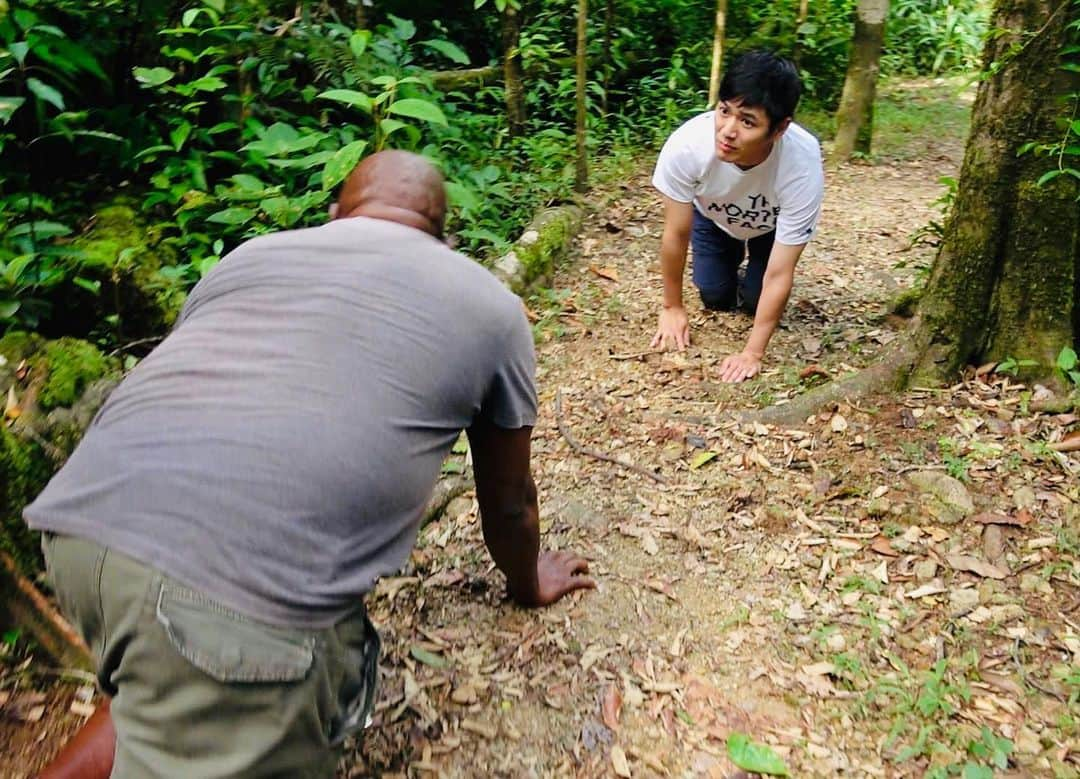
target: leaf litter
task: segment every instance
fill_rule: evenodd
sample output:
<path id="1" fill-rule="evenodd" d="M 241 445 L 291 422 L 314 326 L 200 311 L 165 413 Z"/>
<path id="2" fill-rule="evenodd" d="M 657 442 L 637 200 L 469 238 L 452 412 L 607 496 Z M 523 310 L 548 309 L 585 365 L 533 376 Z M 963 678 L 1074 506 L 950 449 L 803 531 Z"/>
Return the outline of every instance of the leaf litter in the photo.
<path id="1" fill-rule="evenodd" d="M 737 776 L 782 765 L 792 776 L 917 776 L 988 768 L 996 754 L 1015 775 L 1068 774 L 1080 761 L 1077 721 L 1080 585 L 1077 456 L 1051 446 L 1071 439 L 1077 419 L 1030 412 L 1031 388 L 991 370 L 973 371 L 952 387 L 870 398 L 826 408 L 792 429 L 738 422 L 733 411 L 789 400 L 812 384 L 866 366 L 896 334 L 882 314 L 887 301 L 932 256 L 926 247 L 908 249 L 907 236 L 931 218 L 941 160 L 913 160 L 879 178 L 856 166 L 833 174 L 821 232 L 804 259 L 791 304 L 760 379 L 733 387 L 717 381 L 719 361 L 746 339 L 749 318 L 709 313 L 690 303 L 693 345 L 681 354 L 648 352 L 659 286 L 656 252 L 659 214 L 642 171 L 592 216 L 581 243 L 583 258 L 559 271 L 555 284 L 576 315 L 537 333 L 542 416 L 534 431 L 534 465 L 546 545 L 588 555 L 600 588 L 536 612 L 514 608 L 484 550 L 474 501 L 466 501 L 426 528 L 402 578 L 380 584 L 368 607 L 384 635 L 383 681 L 374 725 L 343 766 L 343 776 Z M 760 746 L 763 763 L 747 762 L 745 747 Z"/>

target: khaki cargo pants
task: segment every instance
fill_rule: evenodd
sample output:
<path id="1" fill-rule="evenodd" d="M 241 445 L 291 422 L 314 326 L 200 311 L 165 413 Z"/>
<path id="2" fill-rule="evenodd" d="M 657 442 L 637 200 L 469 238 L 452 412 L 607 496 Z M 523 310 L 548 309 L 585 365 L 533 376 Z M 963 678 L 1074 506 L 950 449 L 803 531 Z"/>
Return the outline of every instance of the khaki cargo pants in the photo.
<path id="1" fill-rule="evenodd" d="M 330 629 L 316 630 L 282 628 L 256 622 L 130 558 L 88 540 L 45 533 L 42 544 L 48 571 L 61 607 L 89 645 L 98 665 L 98 682 L 111 699 L 111 713 L 118 733 L 113 778 L 165 777 L 211 779 L 219 777 L 333 777 L 343 739 L 363 728 L 372 706 L 377 674 L 378 637 L 362 606 Z"/>

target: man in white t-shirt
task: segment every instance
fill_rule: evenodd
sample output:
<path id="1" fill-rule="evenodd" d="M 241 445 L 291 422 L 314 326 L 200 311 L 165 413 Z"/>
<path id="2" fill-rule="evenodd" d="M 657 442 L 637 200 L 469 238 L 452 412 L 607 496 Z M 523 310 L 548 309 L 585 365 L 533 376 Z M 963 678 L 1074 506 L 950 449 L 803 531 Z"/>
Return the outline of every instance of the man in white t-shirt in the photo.
<path id="1" fill-rule="evenodd" d="M 664 200 L 664 227 L 660 255 L 663 283 L 663 305 L 652 347 L 684 349 L 690 343 L 688 318 L 683 304 L 682 285 L 688 245 L 693 245 L 693 280 L 707 309 L 724 311 L 739 308 L 754 315 L 754 325 L 743 351 L 724 358 L 719 373 L 724 382 L 739 382 L 758 374 L 766 347 L 779 322 L 791 292 L 796 263 L 815 230 L 820 212 L 824 181 L 819 141 L 791 119 L 803 88 L 793 63 L 767 52 L 756 51 L 737 57 L 721 82 L 717 108 L 687 121 L 668 138 L 659 156 L 652 182 Z M 741 281 L 737 272 L 747 253 L 750 257 Z"/>

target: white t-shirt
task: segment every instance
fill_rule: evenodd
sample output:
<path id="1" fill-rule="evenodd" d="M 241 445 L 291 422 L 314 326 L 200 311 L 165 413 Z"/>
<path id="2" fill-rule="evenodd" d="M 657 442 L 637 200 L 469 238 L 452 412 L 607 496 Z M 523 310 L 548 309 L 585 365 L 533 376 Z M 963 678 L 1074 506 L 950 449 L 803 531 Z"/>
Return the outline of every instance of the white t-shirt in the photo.
<path id="1" fill-rule="evenodd" d="M 734 238 L 745 240 L 776 230 L 776 240 L 782 244 L 799 245 L 807 243 L 815 231 L 823 199 L 824 177 L 820 146 L 816 138 L 799 125 L 792 123 L 775 143 L 767 159 L 747 171 L 718 159 L 715 148 L 714 112 L 710 111 L 688 120 L 668 138 L 659 155 L 652 182 L 660 192 L 678 202 L 693 202 L 698 211 Z"/>

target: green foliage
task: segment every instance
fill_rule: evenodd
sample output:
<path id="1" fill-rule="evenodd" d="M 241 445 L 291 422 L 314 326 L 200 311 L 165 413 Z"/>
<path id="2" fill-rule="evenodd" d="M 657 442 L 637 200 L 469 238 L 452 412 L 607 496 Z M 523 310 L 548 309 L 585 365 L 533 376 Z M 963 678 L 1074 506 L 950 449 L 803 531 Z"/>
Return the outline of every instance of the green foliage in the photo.
<path id="1" fill-rule="evenodd" d="M 1063 347 L 1056 360 L 1055 365 L 1057 369 L 1066 380 L 1074 385 L 1080 386 L 1080 363 L 1076 351 L 1067 346 Z"/>
<path id="2" fill-rule="evenodd" d="M 727 750 L 728 756 L 735 765 L 747 771 L 774 776 L 790 776 L 789 772 L 783 760 L 768 746 L 754 742 L 745 734 L 737 732 L 732 732 L 727 739 Z"/>
<path id="3" fill-rule="evenodd" d="M 108 373 L 113 366 L 112 362 L 92 344 L 76 338 L 63 338 L 46 343 L 38 355 L 34 357 L 35 370 L 45 374 L 45 379 L 38 392 L 37 401 L 43 412 L 61 406 L 69 406 L 76 401 L 85 387 Z"/>
<path id="4" fill-rule="evenodd" d="M 1037 184 L 1042 187 L 1062 176 L 1080 181 L 1080 89 L 1065 95 L 1063 110 L 1058 120 L 1061 136 L 1059 141 L 1052 143 L 1027 142 L 1020 146 L 1018 154 L 1032 153 L 1050 158 L 1054 165 L 1038 179 Z M 1067 41 L 1060 54 L 1060 68 L 1071 73 L 1080 73 L 1080 18 L 1076 18 L 1067 26 L 1068 34 Z M 1072 0 L 1074 17 L 1080 10 L 1080 0 Z M 1023 50 L 1021 44 L 1016 50 Z"/>
<path id="5" fill-rule="evenodd" d="M 882 60 L 882 67 L 887 72 L 936 76 L 946 73 L 969 73 L 978 69 L 988 20 L 990 3 L 985 0 L 893 0 L 890 7 L 886 35 L 886 48 Z"/>
<path id="6" fill-rule="evenodd" d="M 1021 370 L 1028 368 L 1033 368 L 1038 366 L 1038 362 L 1030 359 L 1018 359 L 1008 356 L 995 367 L 995 372 L 1008 374 L 1014 377 L 1018 376 Z"/>

